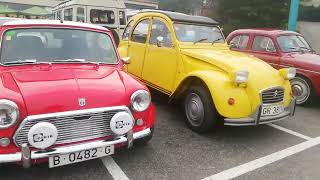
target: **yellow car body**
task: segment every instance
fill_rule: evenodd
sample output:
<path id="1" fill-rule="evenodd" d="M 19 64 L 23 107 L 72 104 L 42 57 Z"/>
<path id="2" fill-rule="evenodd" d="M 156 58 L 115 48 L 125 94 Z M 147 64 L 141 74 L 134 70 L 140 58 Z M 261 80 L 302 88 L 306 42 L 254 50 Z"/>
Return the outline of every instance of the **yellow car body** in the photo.
<path id="1" fill-rule="evenodd" d="M 125 31 L 126 35 L 120 43 L 118 48 L 121 58 L 130 57 L 130 63 L 127 64 L 127 71 L 144 82 L 149 86 L 170 96 L 170 98 L 180 98 L 184 96 L 186 91 L 196 82 L 200 83 L 208 89 L 212 98 L 213 103 L 217 112 L 224 120 L 224 124 L 229 125 L 254 125 L 272 122 L 290 117 L 294 114 L 295 103 L 291 95 L 291 88 L 289 80 L 282 75 L 287 73 L 284 69 L 281 73 L 266 63 L 252 56 L 237 52 L 231 51 L 226 43 L 190 42 L 180 42 L 176 34 L 174 24 L 177 22 L 170 17 L 171 13 L 162 11 L 146 11 L 134 16 Z M 262 101 L 262 91 L 276 89 L 284 89 L 284 96 L 282 101 L 276 103 L 282 103 L 284 108 L 282 113 L 275 116 L 263 117 L 259 114 L 264 104 Z M 162 21 L 167 27 L 170 32 L 172 41 L 172 45 L 166 47 L 162 47 L 154 44 L 150 44 L 150 35 L 154 20 Z M 148 21 L 148 26 L 144 28 L 147 32 L 146 43 L 141 43 L 133 41 L 134 32 L 137 25 L 143 21 Z M 248 80 L 245 85 L 235 84 L 232 78 L 237 71 L 245 71 L 249 72 Z M 230 99 L 234 99 L 234 104 L 230 103 Z M 193 23 L 189 21 L 187 24 Z"/>

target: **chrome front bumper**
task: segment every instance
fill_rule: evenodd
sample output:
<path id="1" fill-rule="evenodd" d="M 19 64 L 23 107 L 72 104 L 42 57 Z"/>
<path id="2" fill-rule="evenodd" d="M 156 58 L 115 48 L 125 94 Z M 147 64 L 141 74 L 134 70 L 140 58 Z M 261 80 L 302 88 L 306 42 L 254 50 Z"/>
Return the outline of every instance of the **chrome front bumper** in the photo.
<path id="1" fill-rule="evenodd" d="M 12 154 L 0 154 L 0 163 L 22 162 L 23 166 L 26 168 L 30 167 L 32 159 L 33 160 L 44 158 L 47 158 L 51 156 L 81 151 L 94 148 L 102 147 L 110 145 L 114 145 L 118 144 L 127 143 L 129 149 L 132 145 L 134 140 L 142 138 L 147 136 L 151 134 L 151 129 L 149 128 L 144 130 L 134 133 L 133 134 L 131 130 L 126 136 L 121 136 L 115 139 L 111 140 L 102 140 L 73 145 L 60 147 L 44 151 L 30 151 L 30 149 L 26 144 L 22 145 L 21 150 L 21 152 Z"/>
<path id="2" fill-rule="evenodd" d="M 250 116 L 251 117 L 233 119 L 229 118 L 224 119 L 224 125 L 233 126 L 249 126 L 262 124 L 266 124 L 282 120 L 287 119 L 290 117 L 294 116 L 295 112 L 296 103 L 296 99 L 294 97 L 289 105 L 289 106 L 284 109 L 284 112 L 278 115 L 274 116 L 261 117 L 261 115 L 262 105 L 258 106 L 257 111 Z"/>

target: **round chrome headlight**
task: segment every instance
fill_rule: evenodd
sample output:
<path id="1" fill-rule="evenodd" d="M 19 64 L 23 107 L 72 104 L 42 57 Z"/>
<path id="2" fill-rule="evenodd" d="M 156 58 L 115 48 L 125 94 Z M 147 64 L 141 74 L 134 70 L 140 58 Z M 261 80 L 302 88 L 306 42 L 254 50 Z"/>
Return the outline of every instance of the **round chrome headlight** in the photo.
<path id="1" fill-rule="evenodd" d="M 151 97 L 149 92 L 145 90 L 139 90 L 135 92 L 134 92 L 131 97 L 131 107 L 134 111 L 141 112 L 146 110 L 150 105 L 151 101 Z"/>
<path id="2" fill-rule="evenodd" d="M 7 100 L 0 100 L 0 129 L 2 129 L 7 128 L 13 125 L 17 120 L 19 116 L 19 112 L 18 107 L 13 101 Z"/>

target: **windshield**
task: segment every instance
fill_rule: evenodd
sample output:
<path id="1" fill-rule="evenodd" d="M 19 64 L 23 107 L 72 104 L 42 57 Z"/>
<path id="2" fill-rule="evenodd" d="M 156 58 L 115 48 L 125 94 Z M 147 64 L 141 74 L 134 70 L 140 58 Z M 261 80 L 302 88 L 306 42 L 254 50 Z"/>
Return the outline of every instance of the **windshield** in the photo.
<path id="1" fill-rule="evenodd" d="M 176 35 L 179 41 L 184 42 L 196 42 L 198 41 L 204 43 L 211 43 L 216 42 L 223 43 L 225 42 L 224 37 L 221 31 L 218 27 L 214 26 L 197 25 L 185 24 L 176 23 L 174 26 Z"/>
<path id="2" fill-rule="evenodd" d="M 32 60 L 36 62 L 53 62 L 60 60 L 80 59 L 91 62 L 113 64 L 117 63 L 118 59 L 111 38 L 107 34 L 90 31 L 67 29 L 17 29 L 15 30 L 9 30 L 5 32 L 3 39 L 1 53 L 1 63 L 5 64 L 18 61 L 21 62 L 28 60 Z"/>
<path id="3" fill-rule="evenodd" d="M 297 35 L 282 35 L 284 36 L 279 36 L 277 39 L 279 45 L 282 52 L 289 52 L 302 51 L 309 50 L 307 51 L 312 51 L 312 49 L 305 39 L 301 36 Z"/>

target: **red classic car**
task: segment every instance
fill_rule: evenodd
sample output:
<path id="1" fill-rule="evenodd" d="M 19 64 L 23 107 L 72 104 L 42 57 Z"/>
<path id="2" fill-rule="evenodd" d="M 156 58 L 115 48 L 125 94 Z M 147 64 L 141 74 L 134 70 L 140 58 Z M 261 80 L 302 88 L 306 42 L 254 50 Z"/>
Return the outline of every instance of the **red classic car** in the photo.
<path id="1" fill-rule="evenodd" d="M 151 103 L 150 93 L 146 87 L 123 71 L 124 61 L 120 60 L 110 31 L 102 27 L 88 24 L 62 21 L 40 20 L 21 20 L 0 18 L 1 45 L 0 76 L 0 163 L 21 163 L 25 167 L 29 167 L 33 164 L 45 161 L 49 161 L 49 167 L 55 167 L 110 155 L 114 153 L 115 147 L 126 146 L 131 147 L 133 142 L 145 143 L 151 139 L 153 133 L 154 115 L 154 107 Z"/>
<path id="2" fill-rule="evenodd" d="M 251 54 L 265 61 L 277 69 L 288 67 L 295 67 L 297 71 L 297 75 L 291 81 L 293 92 L 297 99 L 297 104 L 305 104 L 309 102 L 317 96 L 320 97 L 320 56 L 314 51 L 306 40 L 298 33 L 290 31 L 267 29 L 244 29 L 240 30 L 236 30 L 228 35 L 227 40 L 232 50 L 239 51 Z"/>

